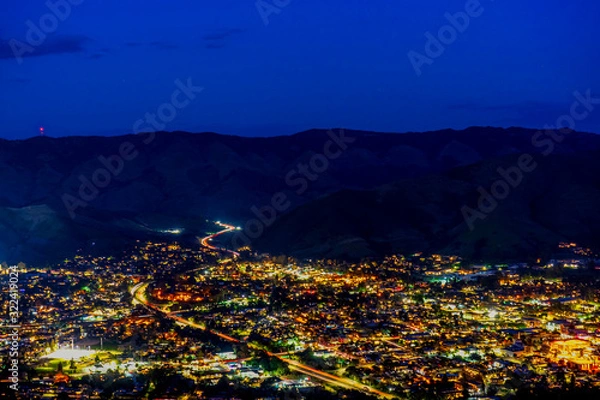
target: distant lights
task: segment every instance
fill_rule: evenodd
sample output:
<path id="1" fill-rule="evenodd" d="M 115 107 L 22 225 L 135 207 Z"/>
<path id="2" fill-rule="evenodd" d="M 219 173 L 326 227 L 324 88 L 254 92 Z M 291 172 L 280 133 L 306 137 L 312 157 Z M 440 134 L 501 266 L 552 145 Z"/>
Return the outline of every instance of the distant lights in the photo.
<path id="1" fill-rule="evenodd" d="M 184 230 L 177 228 L 173 228 L 175 229 L 168 229 L 161 231 L 165 233 L 177 235 L 182 233 L 183 231 Z"/>

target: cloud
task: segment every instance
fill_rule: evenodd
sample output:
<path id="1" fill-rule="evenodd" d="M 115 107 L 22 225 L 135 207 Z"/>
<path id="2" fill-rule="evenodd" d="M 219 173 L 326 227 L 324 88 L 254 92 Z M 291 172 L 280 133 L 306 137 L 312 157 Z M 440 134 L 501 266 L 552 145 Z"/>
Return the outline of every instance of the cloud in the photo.
<path id="1" fill-rule="evenodd" d="M 237 34 L 243 33 L 245 31 L 244 30 L 237 28 L 233 29 L 226 29 L 222 30 L 203 36 L 203 40 L 208 41 L 218 41 L 226 39 Z"/>
<path id="2" fill-rule="evenodd" d="M 86 57 L 91 60 L 96 60 L 104 57 L 112 53 L 112 51 L 110 48 L 104 47 L 105 48 L 95 49 L 92 51 L 90 48 L 90 54 Z"/>
<path id="3" fill-rule="evenodd" d="M 218 49 L 223 48 L 226 44 L 228 39 L 236 35 L 243 33 L 244 29 L 234 28 L 232 29 L 223 29 L 214 31 L 203 36 L 201 38 L 206 49 Z M 125 42 L 125 46 L 132 48 L 152 48 L 160 50 L 175 50 L 180 48 L 180 46 L 171 42 L 163 41 L 154 41 L 150 42 L 136 41 Z"/>
<path id="4" fill-rule="evenodd" d="M 165 50 L 170 50 L 177 49 L 180 47 L 177 45 L 172 43 L 155 41 L 156 42 L 153 42 L 149 43 L 149 45 L 158 49 Z"/>
<path id="5" fill-rule="evenodd" d="M 127 45 L 125 46 L 134 48 L 139 47 L 150 47 L 155 48 L 161 50 L 172 50 L 180 48 L 180 46 L 176 44 L 168 42 L 156 41 L 155 41 L 147 43 L 143 42 L 128 42 L 124 44 Z"/>
<path id="6" fill-rule="evenodd" d="M 205 48 L 210 49 L 218 49 L 224 47 L 228 39 L 244 32 L 244 29 L 235 28 L 233 29 L 225 29 L 219 30 L 209 34 L 203 35 L 202 39 L 205 43 Z"/>
<path id="7" fill-rule="evenodd" d="M 38 57 L 50 55 L 67 54 L 72 54 L 85 53 L 87 44 L 93 40 L 85 36 L 77 35 L 60 35 L 56 36 L 48 37 L 42 44 L 36 47 L 34 46 L 30 46 L 25 42 L 21 42 L 21 45 L 29 47 L 33 51 L 26 51 L 21 54 L 22 58 Z M 0 46 L 0 59 L 8 59 L 15 58 L 15 55 L 9 41 L 2 40 Z"/>
<path id="8" fill-rule="evenodd" d="M 17 77 L 15 78 L 8 79 L 5 81 L 9 83 L 22 84 L 27 84 L 31 82 L 31 79 L 27 78 Z"/>
<path id="9" fill-rule="evenodd" d="M 224 47 L 226 45 L 223 43 L 209 43 L 205 45 L 205 48 L 210 49 L 219 49 Z"/>

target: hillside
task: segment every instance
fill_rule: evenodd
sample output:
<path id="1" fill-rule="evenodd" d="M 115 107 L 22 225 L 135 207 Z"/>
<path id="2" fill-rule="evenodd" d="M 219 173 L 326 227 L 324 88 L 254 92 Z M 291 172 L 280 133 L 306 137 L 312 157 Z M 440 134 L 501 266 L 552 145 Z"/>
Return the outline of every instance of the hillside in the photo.
<path id="1" fill-rule="evenodd" d="M 419 251 L 458 254 L 470 260 L 501 261 L 530 259 L 549 255 L 560 241 L 573 241 L 600 249 L 600 168 L 597 163 L 600 151 L 576 155 L 555 155 L 537 158 L 539 165 L 534 171 L 524 175 L 523 181 L 483 219 L 476 219 L 470 230 L 461 209 L 466 206 L 476 209 L 480 195 L 477 188 L 483 187 L 489 192 L 493 183 L 499 179 L 497 167 L 507 168 L 517 163 L 517 156 L 508 156 L 485 161 L 471 166 L 452 169 L 443 174 L 405 180 L 370 191 L 343 191 L 298 208 L 277 221 L 255 244 L 260 250 L 306 257 L 359 257 L 380 255 L 392 252 L 414 253 Z"/>
<path id="2" fill-rule="evenodd" d="M 21 141 L 0 141 L 0 260 L 44 262 L 71 255 L 76 249 L 93 247 L 109 249 L 140 238 L 161 236 L 161 229 L 182 228 L 191 236 L 205 232 L 205 219 L 222 219 L 241 225 L 253 216 L 251 208 L 269 204 L 274 193 L 285 192 L 290 201 L 289 212 L 301 206 L 321 208 L 337 207 L 327 195 L 344 196 L 345 191 L 365 191 L 404 181 L 423 192 L 422 200 L 436 202 L 437 196 L 446 197 L 446 191 L 462 190 L 455 203 L 440 201 L 439 207 L 453 208 L 474 188 L 468 175 L 453 178 L 449 171 L 472 171 L 463 168 L 526 152 L 534 154 L 545 150 L 531 141 L 536 131 L 518 128 L 507 129 L 476 127 L 461 131 L 449 130 L 420 133 L 391 134 L 348 130 L 343 133 L 351 142 L 340 153 L 334 142 L 335 159 L 330 159 L 327 168 L 313 180 L 302 178 L 299 167 L 325 151 L 333 136 L 340 137 L 339 131 L 312 130 L 294 135 L 269 138 L 248 138 L 207 133 L 161 132 L 151 139 L 145 134 L 114 137 L 42 137 Z M 447 213 L 431 212 L 431 224 L 413 214 L 412 229 L 423 233 L 393 235 L 391 241 L 368 234 L 365 238 L 374 238 L 366 253 L 398 248 L 394 243 L 418 243 L 434 224 L 441 235 L 453 223 L 436 218 Z M 570 133 L 554 152 L 555 156 L 579 155 L 600 149 L 600 138 L 594 134 Z M 107 168 L 99 157 L 108 158 L 123 151 L 130 157 L 122 165 L 114 164 L 115 173 L 105 176 L 98 172 Z M 308 213 L 304 217 L 314 228 L 305 239 L 329 230 L 323 218 L 312 218 L 316 213 Z M 355 220 L 351 206 L 343 225 L 355 240 L 355 229 L 363 229 L 363 222 Z M 348 204 L 358 202 L 360 210 L 372 212 L 375 204 L 368 193 L 351 196 L 367 196 L 364 200 L 347 200 Z M 280 243 L 285 238 L 295 243 L 296 238 L 284 236 L 273 238 L 273 249 L 294 249 L 294 243 Z M 102 188 L 84 190 L 85 199 L 80 196 L 81 184 L 98 178 Z M 443 241 L 426 238 L 433 248 Z M 362 253 L 361 246 L 353 245 L 351 252 Z M 295 212 L 278 222 L 279 226 L 294 216 Z M 447 182 L 454 178 L 461 184 L 457 187 Z M 261 248 L 270 236 L 266 235 L 260 242 Z M 382 217 L 374 213 L 373 221 Z M 390 226 L 399 221 L 391 218 Z M 583 168 L 594 168 L 591 162 Z"/>

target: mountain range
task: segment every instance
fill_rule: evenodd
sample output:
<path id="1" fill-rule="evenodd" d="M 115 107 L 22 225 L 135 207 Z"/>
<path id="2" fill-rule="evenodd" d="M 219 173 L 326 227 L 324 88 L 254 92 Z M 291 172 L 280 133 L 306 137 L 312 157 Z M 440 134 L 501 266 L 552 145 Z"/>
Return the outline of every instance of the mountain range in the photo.
<path id="1" fill-rule="evenodd" d="M 205 133 L 167 132 L 109 137 L 39 137 L 18 141 L 0 140 L 0 260 L 45 263 L 72 256 L 76 251 L 108 251 L 147 238 L 173 238 L 174 228 L 183 231 L 182 238 L 192 239 L 213 228 L 206 220 L 224 220 L 241 226 L 257 250 L 306 257 L 360 257 L 415 251 L 452 253 L 479 260 L 545 256 L 559 241 L 570 240 L 596 247 L 600 242 L 600 177 L 600 135 L 575 132 L 542 132 L 521 128 L 472 127 L 468 129 L 396 134 L 346 130 L 311 130 L 293 135 L 268 138 L 251 138 Z M 478 212 L 482 194 L 508 185 L 509 194 L 497 202 L 492 211 L 467 223 L 464 210 Z M 529 156 L 530 171 L 524 171 L 518 184 L 497 185 L 504 178 L 497 171 L 518 169 L 523 155 Z M 252 224 L 260 220 L 257 210 L 271 207 L 276 199 L 282 205 L 276 219 L 263 221 L 260 234 L 254 234 Z"/>

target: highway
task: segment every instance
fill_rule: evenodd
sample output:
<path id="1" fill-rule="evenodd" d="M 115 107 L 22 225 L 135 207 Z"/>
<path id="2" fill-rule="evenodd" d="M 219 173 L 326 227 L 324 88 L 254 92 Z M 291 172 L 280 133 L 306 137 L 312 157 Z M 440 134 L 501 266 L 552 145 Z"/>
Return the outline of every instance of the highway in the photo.
<path id="1" fill-rule="evenodd" d="M 391 399 L 395 396 L 380 391 L 372 387 L 364 385 L 351 379 L 341 377 L 318 370 L 294 360 L 286 358 L 289 353 L 280 353 L 278 354 L 267 352 L 269 356 L 276 357 L 287 364 L 290 369 L 332 385 L 346 389 L 352 389 L 370 393 L 385 398 Z M 240 343 L 240 340 L 219 332 L 209 330 L 204 326 L 163 310 L 159 306 L 148 301 L 146 290 L 152 281 L 141 282 L 131 288 L 130 292 L 135 301 L 141 304 L 149 310 L 156 312 L 183 325 L 208 332 L 225 340 L 231 343 Z M 212 238 L 237 229 L 232 226 L 218 222 L 217 224 L 225 228 L 221 231 L 203 238 L 199 242 L 211 250 L 227 252 L 236 256 L 240 255 L 233 251 L 213 246 L 207 243 Z"/>
<path id="2" fill-rule="evenodd" d="M 318 370 L 294 360 L 287 359 L 282 357 L 277 357 L 281 360 L 287 363 L 290 369 L 295 370 L 301 373 L 335 385 L 341 387 L 348 389 L 360 390 L 374 394 L 384 398 L 395 398 L 391 395 L 380 391 L 374 388 L 359 383 L 348 378 L 345 378 L 334 375 Z"/>
<path id="3" fill-rule="evenodd" d="M 229 232 L 235 231 L 237 228 L 231 225 L 225 224 L 221 222 L 216 222 L 217 225 L 224 228 L 224 229 L 218 232 L 205 237 L 200 240 L 201 245 L 215 251 L 220 251 L 232 254 L 236 257 L 238 257 L 240 253 L 227 249 L 214 246 L 209 243 L 212 239 Z"/>

